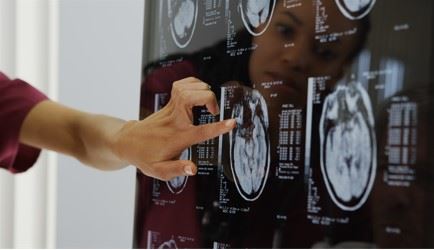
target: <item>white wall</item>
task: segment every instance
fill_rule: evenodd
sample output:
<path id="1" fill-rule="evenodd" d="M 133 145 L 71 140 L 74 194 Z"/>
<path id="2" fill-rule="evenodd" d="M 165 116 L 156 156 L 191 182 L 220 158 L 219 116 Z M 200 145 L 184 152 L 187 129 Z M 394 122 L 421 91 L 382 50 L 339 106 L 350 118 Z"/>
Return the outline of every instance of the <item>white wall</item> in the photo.
<path id="1" fill-rule="evenodd" d="M 59 101 L 67 105 L 87 111 L 112 115 L 127 119 L 137 119 L 139 112 L 139 98 L 144 0 L 60 0 L 59 23 Z M 86 167 L 74 159 L 59 156 L 58 178 L 57 183 L 57 237 L 56 248 L 132 248 L 132 243 L 135 179 L 135 169 L 131 167 L 118 172 L 103 172 Z"/>
<path id="2" fill-rule="evenodd" d="M 53 80 L 56 76 L 54 64 L 55 53 L 57 41 L 57 33 L 55 28 L 57 9 L 57 3 L 51 0 L 0 0 L 0 69 L 12 78 L 21 78 L 48 94 L 51 98 L 55 98 Z M 25 173 L 14 175 L 3 171 L 0 175 L 0 247 L 13 248 L 41 248 L 53 246 L 52 234 L 53 230 L 55 199 L 50 190 L 56 190 L 54 185 L 56 176 L 54 165 L 56 159 L 53 153 L 43 152 L 34 167 Z"/>

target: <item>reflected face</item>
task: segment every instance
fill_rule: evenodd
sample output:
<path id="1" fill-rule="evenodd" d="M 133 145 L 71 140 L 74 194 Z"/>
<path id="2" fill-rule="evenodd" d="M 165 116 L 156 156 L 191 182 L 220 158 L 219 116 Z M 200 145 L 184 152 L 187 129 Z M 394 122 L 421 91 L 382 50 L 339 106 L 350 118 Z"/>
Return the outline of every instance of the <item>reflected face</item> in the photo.
<path id="1" fill-rule="evenodd" d="M 324 43 L 319 42 L 315 37 L 315 21 L 316 19 L 314 11 L 315 7 L 312 1 L 303 1 L 301 6 L 292 8 L 287 8 L 283 5 L 283 1 L 278 1 L 276 5 L 275 13 L 267 30 L 264 34 L 253 39 L 253 43 L 259 46 L 252 54 L 249 64 L 249 71 L 250 77 L 256 88 L 260 88 L 260 83 L 275 81 L 283 81 L 284 88 L 286 93 L 291 96 L 303 98 L 302 101 L 307 91 L 307 81 L 308 77 L 317 76 L 330 76 L 336 80 L 342 75 L 349 57 L 356 48 L 358 36 L 341 36 L 336 41 Z M 357 27 L 358 22 L 347 19 L 341 13 L 333 0 L 327 0 L 322 2 L 328 14 L 327 23 L 330 27 L 327 34 L 352 30 Z"/>

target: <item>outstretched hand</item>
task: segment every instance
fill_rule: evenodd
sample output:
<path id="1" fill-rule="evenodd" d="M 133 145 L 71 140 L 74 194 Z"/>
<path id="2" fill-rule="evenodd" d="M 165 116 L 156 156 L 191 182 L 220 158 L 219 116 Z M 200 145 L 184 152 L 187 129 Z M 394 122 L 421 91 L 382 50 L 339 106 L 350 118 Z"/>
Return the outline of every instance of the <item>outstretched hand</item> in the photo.
<path id="1" fill-rule="evenodd" d="M 207 84 L 195 78 L 190 77 L 176 82 L 172 86 L 171 99 L 165 107 L 141 121 L 131 121 L 126 123 L 118 132 L 115 136 L 113 144 L 114 151 L 120 159 L 138 167 L 144 174 L 162 180 L 169 180 L 177 176 L 188 175 L 194 175 L 197 171 L 197 166 L 191 161 L 177 159 L 184 150 L 192 145 L 208 140 L 228 132 L 234 128 L 235 124 L 235 120 L 229 120 L 198 126 L 193 125 L 193 114 L 192 109 L 196 106 L 205 106 L 211 114 L 216 115 L 220 112 L 215 95 L 210 89 Z"/>

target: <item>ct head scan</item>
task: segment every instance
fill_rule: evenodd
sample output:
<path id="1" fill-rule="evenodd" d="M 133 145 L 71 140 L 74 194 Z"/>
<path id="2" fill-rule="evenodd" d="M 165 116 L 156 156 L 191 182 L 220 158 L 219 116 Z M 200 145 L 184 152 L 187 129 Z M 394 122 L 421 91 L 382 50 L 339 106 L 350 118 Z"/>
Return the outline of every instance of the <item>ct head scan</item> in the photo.
<path id="1" fill-rule="evenodd" d="M 168 16 L 170 20 L 170 28 L 173 39 L 175 43 L 179 48 L 183 48 L 187 47 L 193 37 L 197 20 L 198 10 L 198 0 L 168 0 Z"/>
<path id="2" fill-rule="evenodd" d="M 232 118 L 236 119 L 236 128 L 230 132 L 230 163 L 232 172 L 237 189 L 239 193 L 245 200 L 252 201 L 256 200 L 261 194 L 265 186 L 268 175 L 270 162 L 269 155 L 270 145 L 268 134 L 268 112 L 266 102 L 260 93 L 256 90 L 246 88 L 242 88 L 243 93 L 242 97 L 238 102 L 234 104 L 232 111 Z"/>
<path id="3" fill-rule="evenodd" d="M 320 135 L 321 167 L 322 172 L 327 189 L 332 199 L 338 207 L 344 210 L 351 211 L 356 210 L 362 206 L 368 197 L 372 187 L 376 171 L 376 142 L 374 126 L 374 116 L 370 99 L 365 89 L 358 83 L 353 82 L 347 85 L 338 85 L 335 91 L 326 98 L 324 105 L 320 122 Z"/>
<path id="4" fill-rule="evenodd" d="M 272 17 L 276 3 L 276 0 L 241 0 L 240 5 L 240 10 L 242 19 L 245 27 L 252 36 L 258 36 L 264 33 L 268 27 Z"/>

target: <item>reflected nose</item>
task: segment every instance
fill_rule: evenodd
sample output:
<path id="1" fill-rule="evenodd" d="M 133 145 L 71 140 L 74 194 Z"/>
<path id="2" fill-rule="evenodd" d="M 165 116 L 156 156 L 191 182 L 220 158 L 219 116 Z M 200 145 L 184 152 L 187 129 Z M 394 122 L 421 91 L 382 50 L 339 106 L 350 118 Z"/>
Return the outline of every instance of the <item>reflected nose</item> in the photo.
<path id="1" fill-rule="evenodd" d="M 282 60 L 286 68 L 292 71 L 292 73 L 308 74 L 310 70 L 311 66 L 312 54 L 311 56 L 309 44 L 306 42 L 301 41 L 297 43 L 292 47 L 288 48 L 287 47 L 282 55 Z"/>

